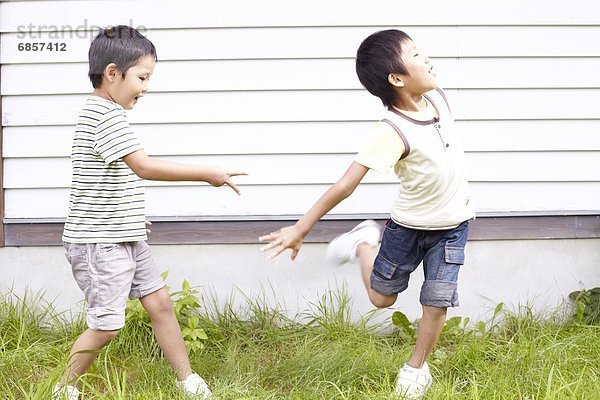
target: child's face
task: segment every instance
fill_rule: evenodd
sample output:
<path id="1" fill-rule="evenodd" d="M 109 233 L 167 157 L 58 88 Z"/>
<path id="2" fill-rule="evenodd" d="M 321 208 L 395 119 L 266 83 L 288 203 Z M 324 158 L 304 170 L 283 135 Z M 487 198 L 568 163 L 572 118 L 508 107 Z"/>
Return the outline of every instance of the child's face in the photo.
<path id="1" fill-rule="evenodd" d="M 149 79 L 153 72 L 154 67 L 156 63 L 153 57 L 149 55 L 139 60 L 137 64 L 128 69 L 124 77 L 119 73 L 115 80 L 114 84 L 110 88 L 110 95 L 113 100 L 125 109 L 133 109 L 139 98 L 143 96 L 147 91 Z"/>
<path id="2" fill-rule="evenodd" d="M 409 75 L 402 75 L 402 80 L 404 84 L 404 88 L 415 94 L 422 94 L 434 89 L 438 86 L 435 72 L 429 58 L 424 54 L 418 51 L 417 47 L 412 40 L 407 40 L 402 43 L 402 60 Z"/>

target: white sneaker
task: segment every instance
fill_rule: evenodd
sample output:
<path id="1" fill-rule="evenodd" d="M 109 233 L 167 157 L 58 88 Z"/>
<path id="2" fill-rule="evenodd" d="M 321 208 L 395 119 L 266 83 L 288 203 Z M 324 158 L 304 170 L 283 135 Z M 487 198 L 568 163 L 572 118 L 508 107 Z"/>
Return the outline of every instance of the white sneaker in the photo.
<path id="1" fill-rule="evenodd" d="M 203 400 L 211 398 L 212 394 L 207 385 L 205 381 L 196 373 L 193 373 L 184 380 L 182 381 L 176 381 L 176 386 L 191 398 L 196 399 Z"/>
<path id="2" fill-rule="evenodd" d="M 349 261 L 355 262 L 359 259 L 356 253 L 358 245 L 362 243 L 366 243 L 374 247 L 379 243 L 381 235 L 381 229 L 375 221 L 371 220 L 365 220 L 348 232 L 338 236 L 327 246 L 326 257 L 329 262 L 337 266 L 341 265 Z"/>
<path id="3" fill-rule="evenodd" d="M 431 387 L 433 380 L 429 370 L 428 364 L 424 363 L 421 369 L 411 367 L 407 363 L 398 371 L 395 393 L 405 400 L 421 399 L 427 390 Z"/>
<path id="4" fill-rule="evenodd" d="M 79 400 L 80 391 L 76 387 L 69 385 L 56 384 L 53 389 L 52 394 L 52 400 Z"/>

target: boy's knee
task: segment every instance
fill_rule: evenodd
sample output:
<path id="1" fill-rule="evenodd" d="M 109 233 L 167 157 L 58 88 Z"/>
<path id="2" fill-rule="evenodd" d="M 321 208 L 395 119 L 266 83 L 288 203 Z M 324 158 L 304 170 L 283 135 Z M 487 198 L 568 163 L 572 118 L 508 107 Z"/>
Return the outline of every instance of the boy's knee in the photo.
<path id="1" fill-rule="evenodd" d="M 118 329 L 114 330 L 92 330 L 97 339 L 105 345 L 111 342 L 117 335 L 120 330 L 121 329 Z"/>
<path id="2" fill-rule="evenodd" d="M 432 317 L 437 318 L 445 317 L 447 313 L 447 307 L 443 307 L 431 306 L 423 305 L 423 314 L 426 315 L 426 314 Z"/>
<path id="3" fill-rule="evenodd" d="M 388 296 L 377 293 L 370 293 L 369 298 L 371 302 L 375 307 L 380 308 L 386 308 L 391 306 L 395 303 L 396 299 L 397 296 Z"/>
<path id="4" fill-rule="evenodd" d="M 117 330 L 103 331 L 106 338 L 109 341 L 113 340 L 117 335 L 120 330 L 121 329 Z"/>
<path id="5" fill-rule="evenodd" d="M 169 294 L 163 289 L 162 289 L 147 296 L 140 298 L 142 304 L 148 313 L 151 319 L 162 316 L 166 315 L 173 314 L 173 306 L 172 306 Z"/>
<path id="6" fill-rule="evenodd" d="M 165 314 L 173 314 L 173 307 L 170 301 L 168 300 L 161 300 L 156 306 L 154 313 Z"/>

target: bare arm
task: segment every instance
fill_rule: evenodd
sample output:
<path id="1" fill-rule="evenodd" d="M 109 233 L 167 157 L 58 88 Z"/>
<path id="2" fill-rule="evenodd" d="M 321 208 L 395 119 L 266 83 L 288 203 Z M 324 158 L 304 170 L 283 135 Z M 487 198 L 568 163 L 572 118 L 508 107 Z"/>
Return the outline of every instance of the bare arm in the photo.
<path id="1" fill-rule="evenodd" d="M 292 250 L 291 259 L 294 260 L 298 253 L 305 237 L 316 223 L 322 217 L 342 201 L 351 195 L 360 182 L 368 171 L 368 168 L 358 163 L 353 162 L 340 180 L 330 187 L 298 222 L 292 226 L 285 227 L 276 232 L 260 237 L 259 241 L 266 241 L 270 242 L 260 250 L 264 251 L 272 249 L 274 250 L 269 256 L 270 259 L 274 258 L 288 248 Z"/>
<path id="2" fill-rule="evenodd" d="M 228 171 L 218 166 L 208 166 L 183 164 L 150 158 L 143 150 L 138 150 L 123 157 L 124 161 L 132 171 L 142 179 L 165 181 L 203 181 L 217 187 L 226 185 L 232 188 L 236 193 L 241 194 L 236 185 L 229 179 L 233 176 L 246 175 L 246 172 L 236 171 Z"/>

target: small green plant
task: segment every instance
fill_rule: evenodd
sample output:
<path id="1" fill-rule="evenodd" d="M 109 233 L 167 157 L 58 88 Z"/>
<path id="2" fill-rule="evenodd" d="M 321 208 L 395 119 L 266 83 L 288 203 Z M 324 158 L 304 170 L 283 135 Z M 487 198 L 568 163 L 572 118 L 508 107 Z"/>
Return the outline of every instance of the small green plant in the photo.
<path id="1" fill-rule="evenodd" d="M 204 348 L 204 343 L 208 338 L 204 330 L 199 326 L 200 318 L 197 316 L 200 305 L 197 295 L 198 291 L 192 288 L 188 281 L 184 280 L 180 290 L 169 294 L 176 317 L 181 328 L 183 338 L 188 350 L 192 354 Z M 120 335 L 130 337 L 145 338 L 153 343 L 147 343 L 152 348 L 157 351 L 156 344 L 152 339 L 150 318 L 138 300 L 130 300 L 127 302 L 126 315 L 126 325 L 125 329 L 131 330 L 131 335 Z M 164 272 L 161 276 L 165 281 L 168 273 Z M 166 289 L 170 292 L 170 288 L 167 285 Z"/>
<path id="2" fill-rule="evenodd" d="M 399 330 L 413 339 L 416 338 L 416 329 L 417 331 L 416 323 L 410 321 L 406 315 L 400 311 L 395 311 L 392 315 L 392 324 L 398 328 Z"/>
<path id="3" fill-rule="evenodd" d="M 198 310 L 200 306 L 199 299 L 197 296 L 198 291 L 192 288 L 188 281 L 184 279 L 181 290 L 170 294 L 176 316 L 182 330 L 182 334 L 188 351 L 192 354 L 204 348 L 204 341 L 208 340 L 208 336 L 203 329 L 199 327 Z M 166 272 L 162 276 L 166 280 Z"/>
<path id="4" fill-rule="evenodd" d="M 575 291 L 570 293 L 569 297 L 574 303 L 575 313 L 573 318 L 577 321 L 592 325 L 600 324 L 600 286 L 589 290 Z"/>

